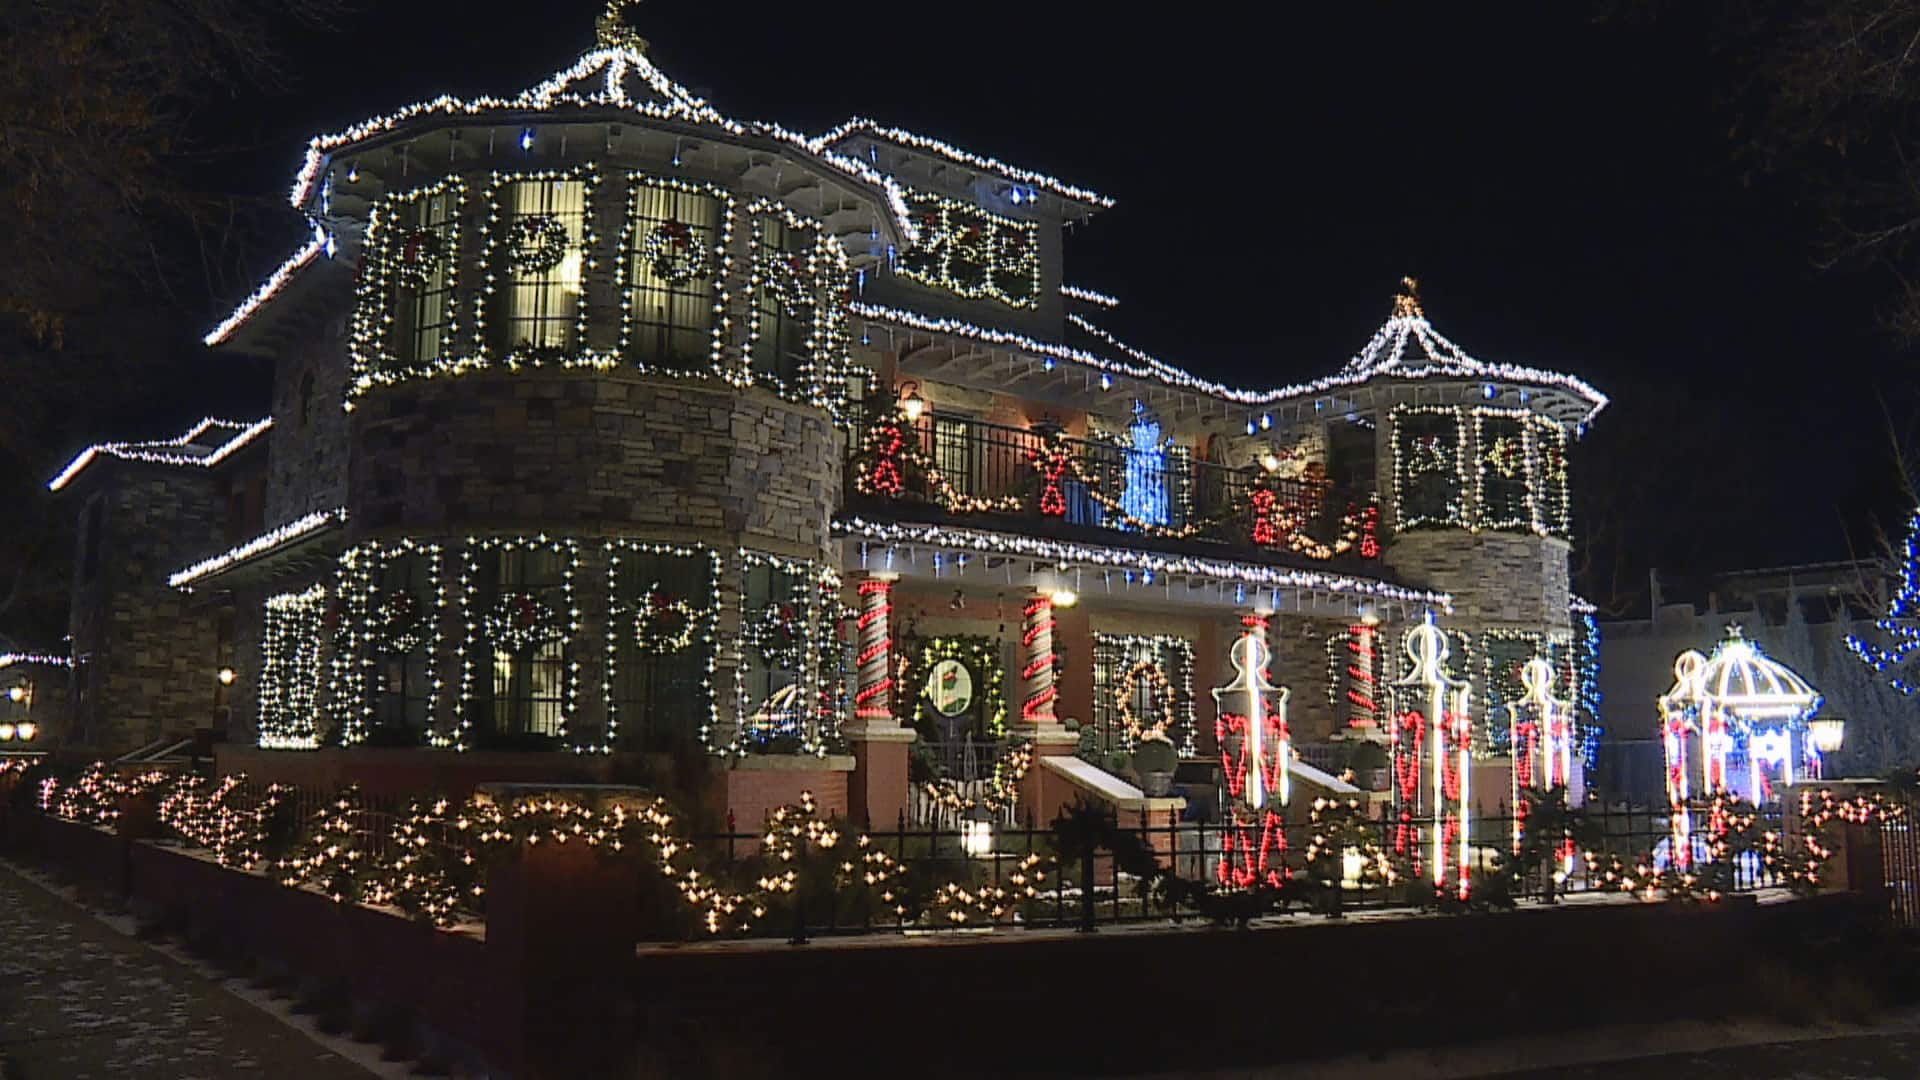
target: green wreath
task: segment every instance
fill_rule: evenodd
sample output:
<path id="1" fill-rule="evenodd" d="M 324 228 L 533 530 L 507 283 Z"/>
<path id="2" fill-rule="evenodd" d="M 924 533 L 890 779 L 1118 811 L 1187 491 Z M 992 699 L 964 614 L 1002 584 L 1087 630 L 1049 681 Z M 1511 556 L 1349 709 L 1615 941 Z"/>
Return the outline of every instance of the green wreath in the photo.
<path id="1" fill-rule="evenodd" d="M 398 655 L 410 653 L 426 644 L 428 636 L 424 611 L 418 596 L 410 590 L 396 590 L 382 594 L 376 602 L 371 615 L 371 638 L 381 652 Z"/>
<path id="2" fill-rule="evenodd" d="M 498 647 L 510 653 L 518 654 L 530 651 L 550 642 L 564 639 L 569 634 L 566 626 L 554 609 L 540 598 L 529 593 L 513 592 L 502 595 L 492 608 L 483 618 L 483 628 L 489 639 Z"/>
<path id="3" fill-rule="evenodd" d="M 808 282 L 805 256 L 799 253 L 768 252 L 762 251 L 758 260 L 761 283 L 775 299 L 785 316 L 798 318 L 805 316 L 813 306 L 814 302 Z"/>
<path id="4" fill-rule="evenodd" d="M 510 269 L 518 276 L 530 277 L 546 274 L 558 266 L 565 258 L 571 245 L 571 239 L 564 225 L 553 214 L 536 214 L 517 218 L 511 226 L 508 255 Z"/>
<path id="5" fill-rule="evenodd" d="M 670 655 L 679 653 L 691 645 L 697 628 L 698 612 L 684 600 L 674 598 L 660 589 L 656 582 L 642 598 L 635 620 L 635 641 L 641 652 L 652 655 Z"/>
<path id="6" fill-rule="evenodd" d="M 763 606 L 757 616 L 743 627 L 743 636 L 747 644 L 759 653 L 768 667 L 775 670 L 797 670 L 804 665 L 805 639 L 799 614 L 792 603 L 774 602 Z"/>
<path id="7" fill-rule="evenodd" d="M 654 276 L 671 284 L 683 284 L 702 275 L 706 266 L 707 252 L 694 235 L 690 225 L 673 219 L 656 225 L 649 231 L 643 243 L 642 255 Z"/>
<path id="8" fill-rule="evenodd" d="M 443 239 L 436 230 L 416 227 L 405 230 L 398 235 L 390 250 L 390 274 L 398 285 L 416 291 L 425 287 L 442 264 L 444 252 Z"/>

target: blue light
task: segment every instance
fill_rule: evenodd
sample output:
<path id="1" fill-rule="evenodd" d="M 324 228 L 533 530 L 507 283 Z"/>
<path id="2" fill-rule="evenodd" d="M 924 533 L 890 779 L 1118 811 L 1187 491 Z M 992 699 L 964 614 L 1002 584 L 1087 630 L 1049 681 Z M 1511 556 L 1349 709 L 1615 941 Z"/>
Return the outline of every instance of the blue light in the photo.
<path id="1" fill-rule="evenodd" d="M 520 137 L 520 146 L 523 151 L 530 151 L 534 143 L 535 135 L 533 128 L 524 129 Z"/>
<path id="2" fill-rule="evenodd" d="M 1103 372 L 1100 382 L 1102 390 L 1110 389 L 1112 384 L 1111 376 Z"/>
<path id="3" fill-rule="evenodd" d="M 1272 419 L 1271 414 L 1263 414 L 1260 421 L 1260 425 L 1261 429 L 1266 430 L 1272 428 Z"/>
<path id="4" fill-rule="evenodd" d="M 1055 361 L 1050 357 L 1043 358 L 1043 370 L 1050 371 L 1054 368 Z"/>
<path id="5" fill-rule="evenodd" d="M 1146 525 L 1163 526 L 1168 523 L 1168 504 L 1166 482 L 1167 451 L 1160 423 L 1139 401 L 1133 403 L 1134 418 L 1129 426 L 1129 447 L 1125 452 L 1125 485 L 1121 498 L 1121 510 L 1129 517 Z"/>
<path id="6" fill-rule="evenodd" d="M 1256 421 L 1249 419 L 1246 425 L 1246 432 L 1248 435 L 1252 435 L 1256 433 L 1257 428 Z"/>
<path id="7" fill-rule="evenodd" d="M 1491 384 L 1486 384 L 1483 389 L 1483 395 L 1488 400 L 1493 400 L 1497 395 L 1497 389 Z"/>

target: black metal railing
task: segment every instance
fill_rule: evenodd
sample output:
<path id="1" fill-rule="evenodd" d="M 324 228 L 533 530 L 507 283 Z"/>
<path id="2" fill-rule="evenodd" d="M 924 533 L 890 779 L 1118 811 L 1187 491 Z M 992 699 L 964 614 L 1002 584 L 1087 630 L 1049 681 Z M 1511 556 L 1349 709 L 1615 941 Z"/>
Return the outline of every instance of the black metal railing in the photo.
<path id="1" fill-rule="evenodd" d="M 898 493 L 879 495 L 860 476 L 875 465 L 865 439 L 872 419 L 855 418 L 849 433 L 848 488 L 850 498 L 903 500 L 953 515 L 1060 520 L 1065 525 L 1176 539 L 1190 539 L 1326 558 L 1336 556 L 1367 559 L 1377 555 L 1377 515 L 1370 510 L 1374 493 L 1311 479 L 1261 478 L 1261 467 L 1232 468 L 1198 459 L 1176 448 L 1141 452 L 1111 441 L 1054 437 L 1047 432 L 934 414 L 904 431 Z M 1069 451 L 1054 484 L 1046 476 L 1051 447 L 1058 445 Z"/>
<path id="2" fill-rule="evenodd" d="M 767 934 L 795 938 L 868 933 L 918 933 L 993 925 L 1006 928 L 1086 930 L 1109 924 L 1175 922 L 1203 917 L 1196 909 L 1169 907 L 1147 891 L 1144 879 L 1106 849 L 1087 857 L 1062 859 L 1055 832 L 1028 819 L 963 829 L 908 825 L 904 814 L 893 829 L 860 831 L 873 849 L 886 853 L 925 894 L 938 883 L 953 883 L 972 895 L 1003 897 L 1001 915 L 976 909 L 963 921 L 937 911 L 922 911 L 907 920 L 869 911 L 850 916 L 844 907 L 826 899 L 785 914 L 761 928 Z M 1584 810 L 1596 840 L 1566 866 L 1552 859 L 1517 872 L 1503 868 L 1513 852 L 1515 820 L 1507 811 L 1472 818 L 1468 833 L 1475 895 L 1498 890 L 1518 902 L 1543 902 L 1570 897 L 1623 893 L 1618 868 L 1668 868 L 1671 818 L 1665 806 L 1595 803 Z M 1190 882 L 1216 882 L 1221 865 L 1231 861 L 1240 834 L 1215 822 L 1183 822 L 1171 814 L 1143 827 L 1125 829 L 1152 853 L 1159 870 Z M 1286 889 L 1281 913 L 1323 916 L 1419 908 L 1432 893 L 1432 883 L 1408 879 L 1390 884 L 1346 884 L 1334 890 Z M 761 834 L 736 831 L 692 837 L 695 852 L 712 852 L 718 873 L 750 878 L 760 857 Z M 1312 826 L 1299 822 L 1285 825 L 1271 864 L 1290 881 L 1305 883 Z M 1785 884 L 1756 849 L 1733 856 L 1728 870 L 1731 892 L 1747 892 Z M 1694 813 L 1689 842 L 1695 868 L 1705 865 L 1713 839 L 1704 814 Z M 1379 849 L 1393 851 L 1398 824 L 1378 819 L 1366 825 Z M 1779 807 L 1762 808 L 1754 835 L 1784 828 Z M 1431 843 L 1431 832 L 1417 828 L 1415 843 Z M 1045 878 L 1035 884 L 1036 865 Z"/>

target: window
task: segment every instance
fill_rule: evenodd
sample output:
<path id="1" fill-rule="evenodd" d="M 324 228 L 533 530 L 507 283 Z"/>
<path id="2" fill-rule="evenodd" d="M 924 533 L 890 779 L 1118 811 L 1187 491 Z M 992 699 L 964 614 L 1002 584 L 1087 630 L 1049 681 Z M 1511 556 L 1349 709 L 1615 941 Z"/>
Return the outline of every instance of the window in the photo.
<path id="1" fill-rule="evenodd" d="M 1528 485 L 1532 455 L 1529 435 L 1522 415 L 1498 415 L 1476 414 L 1476 475 L 1478 487 L 1476 502 L 1476 525 L 1488 529 L 1533 528 L 1535 517 Z"/>
<path id="2" fill-rule="evenodd" d="M 988 297 L 1017 308 L 1033 307 L 1039 290 L 1038 228 L 1034 223 L 1015 221 L 942 196 L 908 191 L 908 208 L 920 230 L 920 239 L 901 254 L 898 271 L 907 277 L 969 297 Z"/>
<path id="3" fill-rule="evenodd" d="M 1195 753 L 1192 692 L 1193 651 L 1191 642 L 1174 637 L 1107 634 L 1093 634 L 1094 676 L 1093 712 L 1095 749 L 1102 756 L 1133 749 L 1139 734 L 1160 728 L 1185 755 Z"/>
<path id="4" fill-rule="evenodd" d="M 751 554 L 746 557 L 742 590 L 740 702 L 741 738 L 750 745 L 796 747 L 810 743 L 817 734 L 816 702 L 809 700 L 808 685 L 817 658 L 809 654 L 818 615 L 811 584 L 813 569 L 807 565 Z"/>
<path id="5" fill-rule="evenodd" d="M 1483 635 L 1483 671 L 1481 713 L 1485 736 L 1481 746 L 1497 754 L 1511 751 L 1510 715 L 1506 706 L 1517 704 L 1526 697 L 1521 671 L 1526 663 L 1537 655 L 1546 655 L 1540 634 L 1523 631 L 1493 631 Z"/>
<path id="6" fill-rule="evenodd" d="M 718 344 L 715 307 L 721 300 L 721 270 L 731 204 L 718 189 L 693 190 L 684 185 L 635 176 L 631 192 L 624 273 L 626 314 L 624 353 L 628 359 L 647 365 L 682 370 L 705 369 L 713 362 Z"/>
<path id="7" fill-rule="evenodd" d="M 621 749 L 679 753 L 695 747 L 711 718 L 711 672 L 718 564 L 710 552 L 675 554 L 628 547 L 615 549 L 612 575 L 614 594 L 610 658 L 612 665 L 610 709 Z"/>
<path id="8" fill-rule="evenodd" d="M 815 232 L 770 214 L 755 217 L 753 323 L 750 366 L 754 376 L 767 378 L 782 389 L 796 389 L 813 366 L 816 324 L 820 306 Z"/>
<path id="9" fill-rule="evenodd" d="M 973 495 L 975 488 L 975 442 L 972 424 L 964 418 L 936 414 L 933 419 L 932 435 L 934 465 L 958 494 Z"/>
<path id="10" fill-rule="evenodd" d="M 322 616 L 326 605 L 326 589 L 317 585 L 304 592 L 275 595 L 265 602 L 258 698 L 260 746 L 275 749 L 311 748 L 317 746 L 316 714 L 321 675 Z"/>
<path id="11" fill-rule="evenodd" d="M 430 550 L 403 553 L 386 559 L 376 572 L 370 602 L 368 644 L 369 687 L 372 729 L 365 738 L 374 745 L 413 745 L 423 741 L 432 720 L 436 676 L 434 652 L 439 640 L 437 603 L 438 553 Z"/>
<path id="12" fill-rule="evenodd" d="M 375 356 L 361 361 L 385 371 L 419 370 L 452 353 L 457 311 L 458 224 L 465 188 L 456 178 L 440 184 L 385 200 L 372 215 L 359 316 L 362 331 L 373 343 Z M 310 384 L 302 383 L 303 397 L 311 392 Z"/>
<path id="13" fill-rule="evenodd" d="M 1540 527 L 1549 535 L 1566 538 L 1570 529 L 1567 447 L 1567 433 L 1560 424 L 1544 417 L 1535 416 L 1532 435 L 1535 450 L 1534 463 L 1536 473 L 1533 479 L 1534 503 Z"/>
<path id="14" fill-rule="evenodd" d="M 575 348 L 584 303 L 585 235 L 589 182 L 586 178 L 501 181 L 494 193 L 495 217 L 490 245 L 495 292 L 490 345 L 499 352 L 535 359 L 567 354 Z"/>
<path id="15" fill-rule="evenodd" d="M 1461 415 L 1452 408 L 1422 408 L 1402 407 L 1394 412 L 1394 440 L 1398 526 L 1405 529 L 1426 525 L 1466 525 L 1461 473 Z"/>
<path id="16" fill-rule="evenodd" d="M 467 619 L 471 629 L 468 645 L 467 716 L 476 745 L 527 748 L 551 747 L 562 735 L 572 700 L 572 639 L 575 631 L 571 578 L 574 555 L 572 545 L 534 546 L 484 542 L 468 554 Z"/>

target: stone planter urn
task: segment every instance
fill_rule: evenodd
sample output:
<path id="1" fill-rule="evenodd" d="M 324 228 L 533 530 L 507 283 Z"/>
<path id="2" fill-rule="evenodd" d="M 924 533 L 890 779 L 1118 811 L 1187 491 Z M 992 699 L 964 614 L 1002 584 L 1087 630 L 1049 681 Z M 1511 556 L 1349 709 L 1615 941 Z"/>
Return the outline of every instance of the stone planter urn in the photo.
<path id="1" fill-rule="evenodd" d="M 1164 737 L 1148 737 L 1140 740 L 1133 753 L 1133 768 L 1139 779 L 1142 792 L 1149 797 L 1166 797 L 1172 794 L 1173 779 L 1179 762 L 1178 752 L 1172 743 Z"/>

